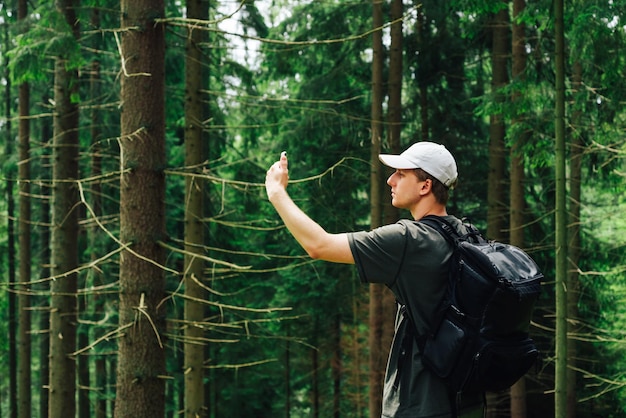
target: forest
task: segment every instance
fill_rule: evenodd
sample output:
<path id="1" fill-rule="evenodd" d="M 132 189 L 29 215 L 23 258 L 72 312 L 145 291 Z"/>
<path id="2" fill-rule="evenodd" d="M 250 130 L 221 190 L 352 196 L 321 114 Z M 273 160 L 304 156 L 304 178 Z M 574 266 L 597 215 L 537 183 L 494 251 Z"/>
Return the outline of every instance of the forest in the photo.
<path id="1" fill-rule="evenodd" d="M 290 194 L 300 207 L 329 232 L 367 230 L 411 216 L 391 206 L 387 171 L 377 160 L 380 152 L 399 153 L 415 142 L 426 140 L 444 144 L 458 160 L 459 182 L 451 196 L 447 212 L 470 220 L 487 238 L 513 244 L 529 252 L 544 274 L 541 297 L 534 310 L 530 331 L 542 354 L 535 367 L 508 391 L 487 394 L 487 417 L 626 417 L 626 57 L 626 1 L 620 0 L 57 0 L 7 0 L 0 2 L 1 115 L 0 290 L 0 394 L 0 417 L 335 417 L 380 417 L 382 382 L 396 308 L 391 292 L 379 285 L 361 285 L 354 267 L 311 260 L 287 231 L 265 196 L 265 172 L 284 150 L 290 158 Z"/>

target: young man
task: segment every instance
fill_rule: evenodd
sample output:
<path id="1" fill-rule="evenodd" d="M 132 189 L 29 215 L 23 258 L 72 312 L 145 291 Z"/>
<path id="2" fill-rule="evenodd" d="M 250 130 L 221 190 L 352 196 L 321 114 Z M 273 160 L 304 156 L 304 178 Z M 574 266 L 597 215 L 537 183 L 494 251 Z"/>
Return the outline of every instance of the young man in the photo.
<path id="1" fill-rule="evenodd" d="M 447 286 L 448 264 L 452 251 L 451 247 L 437 231 L 419 222 L 426 215 L 442 216 L 461 233 L 465 232 L 460 220 L 447 214 L 446 207 L 449 191 L 457 182 L 457 167 L 454 158 L 444 146 L 430 142 L 417 142 L 400 155 L 380 154 L 380 162 L 396 170 L 386 181 L 391 188 L 392 206 L 409 210 L 415 221 L 404 220 L 369 231 L 335 234 L 328 233 L 300 209 L 291 199 L 286 191 L 288 180 L 288 161 L 285 153 L 267 172 L 265 184 L 268 197 L 292 235 L 312 258 L 341 263 L 355 264 L 361 281 L 365 283 L 383 283 L 390 288 L 403 308 L 398 310 L 393 341 L 388 361 L 383 394 L 383 417 L 453 417 L 454 405 L 443 381 L 422 366 L 419 350 L 408 330 L 411 326 L 404 311 L 412 318 L 418 333 L 423 333 L 427 330 Z M 466 400 L 472 406 L 463 409 L 463 416 L 482 416 L 482 396 L 478 395 Z"/>

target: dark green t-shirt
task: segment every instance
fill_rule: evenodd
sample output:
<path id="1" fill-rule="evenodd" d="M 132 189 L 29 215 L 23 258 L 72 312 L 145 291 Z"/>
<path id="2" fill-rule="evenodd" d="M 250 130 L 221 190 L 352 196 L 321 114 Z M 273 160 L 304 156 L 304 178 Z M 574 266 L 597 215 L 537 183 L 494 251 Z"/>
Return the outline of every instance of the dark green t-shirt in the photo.
<path id="1" fill-rule="evenodd" d="M 438 232 L 427 226 L 416 221 L 402 220 L 395 224 L 384 226 L 368 232 L 356 232 L 348 235 L 350 246 L 361 281 L 365 283 L 382 283 L 389 287 L 400 304 L 405 305 L 419 333 L 426 332 L 435 311 L 443 297 L 447 284 L 448 269 L 447 265 L 452 253 L 452 248 Z M 406 318 L 399 309 L 396 319 L 394 337 L 388 360 L 383 395 L 383 417 L 403 418 L 430 417 L 446 417 L 451 415 L 450 397 L 442 380 L 423 367 L 417 345 L 404 342 L 407 326 Z M 452 216 L 446 216 L 447 220 L 461 233 L 465 232 L 460 220 Z M 408 356 L 402 354 L 402 349 L 411 351 Z"/>

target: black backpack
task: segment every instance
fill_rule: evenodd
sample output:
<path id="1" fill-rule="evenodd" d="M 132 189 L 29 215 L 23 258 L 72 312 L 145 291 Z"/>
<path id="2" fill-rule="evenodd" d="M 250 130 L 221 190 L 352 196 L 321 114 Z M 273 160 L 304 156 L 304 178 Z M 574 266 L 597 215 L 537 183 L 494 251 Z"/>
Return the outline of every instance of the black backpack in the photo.
<path id="1" fill-rule="evenodd" d="M 476 228 L 466 223 L 469 234 L 461 235 L 443 218 L 430 215 L 423 218 L 421 222 L 433 228 L 443 235 L 454 248 L 450 266 L 449 285 L 429 334 L 416 336 L 424 365 L 445 380 L 451 391 L 458 399 L 462 393 L 478 393 L 488 391 L 500 391 L 510 387 L 525 374 L 536 362 L 539 352 L 534 342 L 529 336 L 530 321 L 534 305 L 540 293 L 543 276 L 535 262 L 523 251 L 515 246 L 485 240 Z"/>

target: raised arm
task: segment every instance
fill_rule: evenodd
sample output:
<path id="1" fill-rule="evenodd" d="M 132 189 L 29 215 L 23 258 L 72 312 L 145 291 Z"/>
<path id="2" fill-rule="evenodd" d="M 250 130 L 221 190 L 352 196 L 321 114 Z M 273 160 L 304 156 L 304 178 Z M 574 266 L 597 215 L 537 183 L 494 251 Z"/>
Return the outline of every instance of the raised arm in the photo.
<path id="1" fill-rule="evenodd" d="M 265 185 L 268 198 L 293 236 L 308 254 L 311 258 L 340 263 L 354 264 L 354 259 L 348 243 L 348 238 L 346 234 L 331 234 L 327 232 L 300 209 L 293 201 L 287 193 L 288 175 L 288 160 L 284 151 L 279 160 L 270 167 L 266 175 Z"/>

